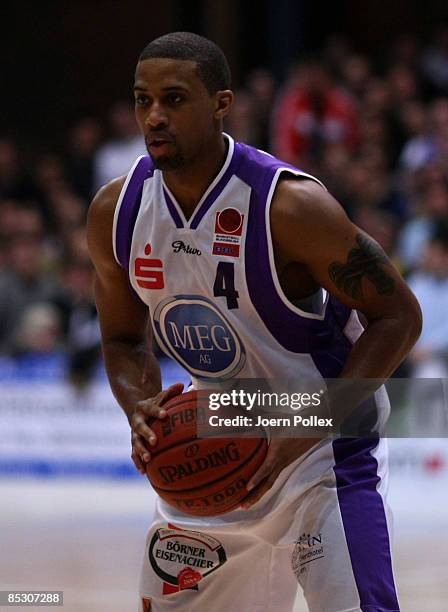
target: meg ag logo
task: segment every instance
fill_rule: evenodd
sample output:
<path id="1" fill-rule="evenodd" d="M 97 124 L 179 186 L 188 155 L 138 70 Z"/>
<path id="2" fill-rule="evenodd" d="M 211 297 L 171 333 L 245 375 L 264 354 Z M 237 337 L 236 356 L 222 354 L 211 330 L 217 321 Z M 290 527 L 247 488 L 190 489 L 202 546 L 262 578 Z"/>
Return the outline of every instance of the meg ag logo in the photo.
<path id="1" fill-rule="evenodd" d="M 200 378 L 226 379 L 236 376 L 241 370 L 245 362 L 245 349 L 236 331 L 215 303 L 203 296 L 197 295 L 177 295 L 165 299 L 160 302 L 154 312 L 153 319 L 153 328 L 159 344 L 167 354 L 178 362 L 193 376 Z"/>

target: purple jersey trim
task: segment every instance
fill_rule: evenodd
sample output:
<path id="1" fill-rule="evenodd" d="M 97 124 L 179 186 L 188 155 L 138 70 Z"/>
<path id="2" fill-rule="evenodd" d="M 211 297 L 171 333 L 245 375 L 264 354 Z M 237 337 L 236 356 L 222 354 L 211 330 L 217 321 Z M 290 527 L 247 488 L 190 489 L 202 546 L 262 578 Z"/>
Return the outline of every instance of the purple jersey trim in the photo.
<path id="1" fill-rule="evenodd" d="M 115 240 L 117 257 L 120 264 L 127 272 L 129 269 L 130 252 L 134 228 L 139 209 L 144 181 L 151 176 L 153 171 L 151 159 L 147 156 L 143 156 L 139 161 L 131 177 L 122 200 L 120 209 L 118 215 Z"/>
<path id="2" fill-rule="evenodd" d="M 183 228 L 184 226 L 181 218 L 177 210 L 175 205 L 166 189 L 163 186 L 163 193 L 167 207 L 172 218 L 177 228 Z"/>
<path id="3" fill-rule="evenodd" d="M 316 365 L 323 377 L 335 377 L 340 374 L 352 345 L 342 331 L 348 321 L 351 310 L 342 304 L 333 296 L 329 297 L 324 317 L 320 319 L 302 316 L 288 308 L 279 295 L 275 286 L 269 259 L 268 235 L 266 225 L 266 212 L 267 200 L 275 175 L 279 169 L 290 170 L 297 173 L 297 169 L 263 153 L 239 143 L 236 147 L 244 148 L 244 162 L 240 163 L 238 176 L 252 187 L 249 212 L 249 220 L 246 238 L 245 253 L 246 277 L 251 301 L 271 334 L 285 349 L 297 353 L 310 353 Z"/>
<path id="4" fill-rule="evenodd" d="M 228 167 L 221 178 L 205 199 L 198 211 L 193 216 L 190 226 L 191 229 L 197 229 L 198 226 L 202 219 L 211 207 L 222 192 L 232 176 L 235 173 L 239 163 L 239 150 L 236 143 L 235 143 L 231 161 L 230 162 Z"/>
<path id="5" fill-rule="evenodd" d="M 390 549 L 390 543 L 385 511 L 382 498 L 377 489 L 380 478 L 377 472 L 379 464 L 371 452 L 378 444 L 379 437 L 370 438 L 341 438 L 333 442 L 333 451 L 335 459 L 334 473 L 336 477 L 338 500 L 353 572 L 360 599 L 360 608 L 364 612 L 400 612 L 394 581 Z"/>

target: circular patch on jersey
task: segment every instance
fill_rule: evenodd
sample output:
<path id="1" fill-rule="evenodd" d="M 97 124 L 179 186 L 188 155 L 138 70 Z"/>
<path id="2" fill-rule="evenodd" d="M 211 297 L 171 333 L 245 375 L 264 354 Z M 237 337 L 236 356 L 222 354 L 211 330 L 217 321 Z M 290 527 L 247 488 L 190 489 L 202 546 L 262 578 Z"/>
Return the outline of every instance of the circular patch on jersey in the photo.
<path id="1" fill-rule="evenodd" d="M 227 208 L 222 211 L 218 213 L 217 219 L 218 227 L 223 232 L 228 234 L 232 234 L 237 232 L 241 227 L 243 220 L 243 216 L 237 209 L 233 208 Z"/>
<path id="2" fill-rule="evenodd" d="M 158 339 L 168 354 L 176 360 L 192 375 L 199 378 L 225 379 L 236 376 L 243 366 L 245 361 L 245 350 L 235 330 L 213 302 L 201 296 L 189 295 L 179 295 L 163 300 L 157 307 L 154 314 L 154 330 Z"/>

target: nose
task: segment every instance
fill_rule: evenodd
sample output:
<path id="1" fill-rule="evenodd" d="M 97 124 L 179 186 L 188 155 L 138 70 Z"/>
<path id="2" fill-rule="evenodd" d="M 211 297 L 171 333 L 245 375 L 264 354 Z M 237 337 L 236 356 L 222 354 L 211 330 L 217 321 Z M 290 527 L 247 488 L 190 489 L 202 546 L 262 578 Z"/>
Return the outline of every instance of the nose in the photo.
<path id="1" fill-rule="evenodd" d="M 168 120 L 166 114 L 158 103 L 151 104 L 151 106 L 145 118 L 145 125 L 151 129 L 159 129 L 162 127 L 166 127 Z"/>

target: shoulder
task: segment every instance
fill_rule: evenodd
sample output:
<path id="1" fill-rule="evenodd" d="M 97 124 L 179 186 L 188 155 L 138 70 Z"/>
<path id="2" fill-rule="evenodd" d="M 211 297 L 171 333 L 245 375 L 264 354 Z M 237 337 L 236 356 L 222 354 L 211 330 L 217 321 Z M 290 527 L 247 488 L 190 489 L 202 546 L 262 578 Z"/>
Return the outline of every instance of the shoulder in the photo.
<path id="1" fill-rule="evenodd" d="M 303 178 L 292 179 L 289 177 L 281 179 L 275 191 L 270 213 L 270 220 L 274 245 L 278 252 L 286 255 L 295 254 L 294 260 L 304 262 L 313 260 L 322 256 L 322 250 L 330 250 L 332 244 L 339 243 L 347 244 L 353 240 L 354 227 L 342 207 L 335 199 L 322 185 L 311 179 Z"/>
<path id="2" fill-rule="evenodd" d="M 279 180 L 272 202 L 271 220 L 301 222 L 305 227 L 317 221 L 321 223 L 332 222 L 339 217 L 347 217 L 342 207 L 328 191 L 318 182 L 310 178 L 285 176 Z"/>
<path id="3" fill-rule="evenodd" d="M 93 218 L 94 221 L 99 217 L 103 218 L 103 220 L 110 216 L 113 217 L 118 199 L 125 182 L 127 176 L 121 176 L 111 181 L 107 184 L 100 188 L 94 197 L 88 211 L 89 220 Z"/>
<path id="4" fill-rule="evenodd" d="M 117 203 L 122 189 L 126 180 L 126 176 L 121 176 L 111 181 L 100 189 L 95 196 L 88 210 L 87 223 L 87 237 L 90 254 L 94 262 L 104 255 L 113 255 L 112 240 L 112 232 L 114 216 Z"/>

